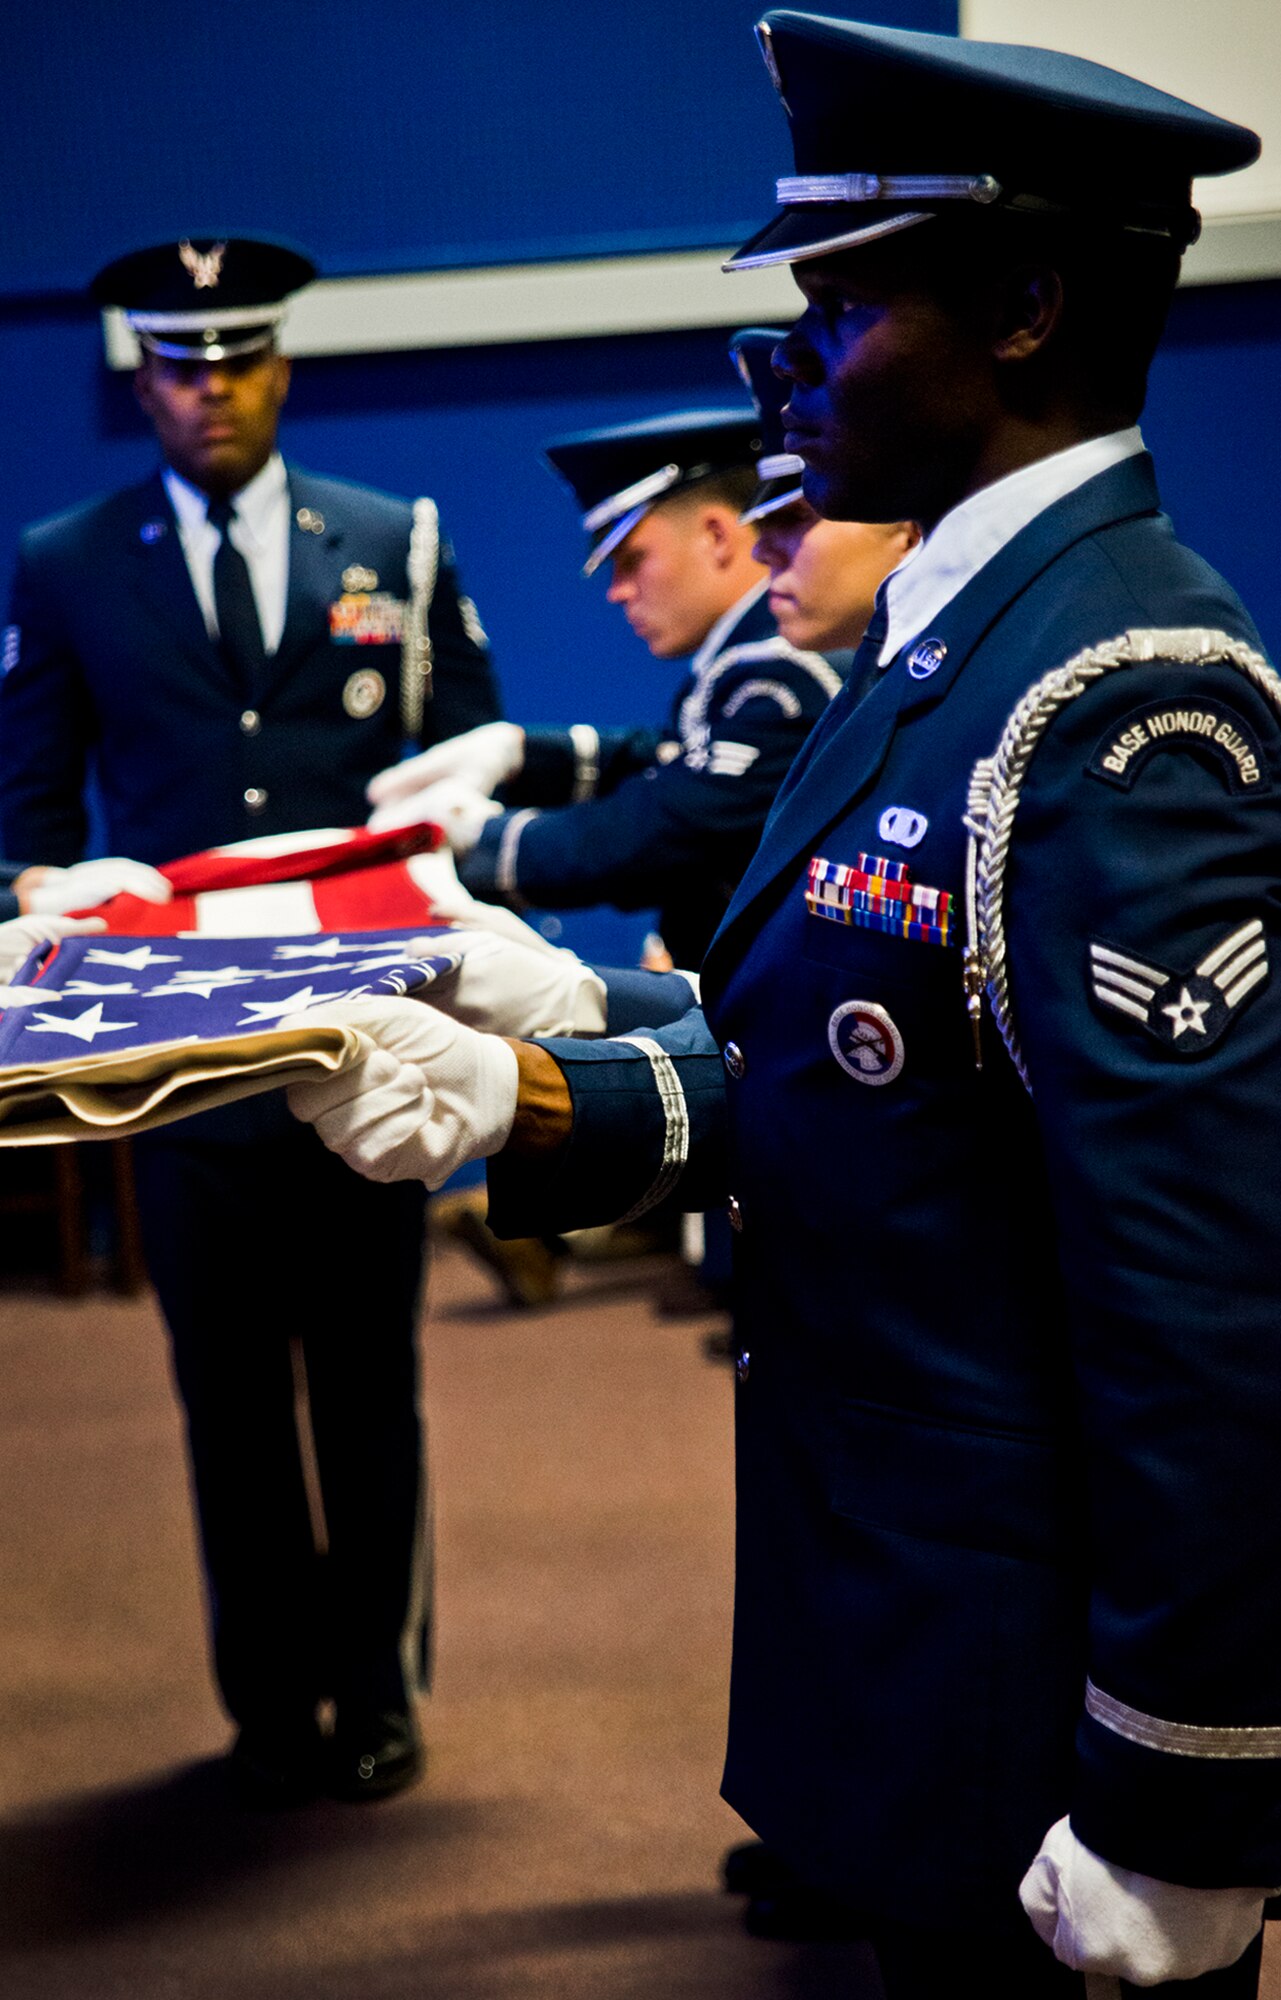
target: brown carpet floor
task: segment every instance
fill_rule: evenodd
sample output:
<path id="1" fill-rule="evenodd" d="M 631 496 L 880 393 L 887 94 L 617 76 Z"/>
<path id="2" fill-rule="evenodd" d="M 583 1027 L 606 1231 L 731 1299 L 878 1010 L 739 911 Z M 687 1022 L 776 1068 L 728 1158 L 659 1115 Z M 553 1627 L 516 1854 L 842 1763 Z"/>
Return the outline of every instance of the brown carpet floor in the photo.
<path id="1" fill-rule="evenodd" d="M 34 1292 L 0 1299 L 0 1996 L 15 2000 L 562 2000 L 805 2000 L 870 1991 L 858 1947 L 792 1947 L 749 1940 L 715 1879 L 720 1852 L 744 1830 L 716 1796 L 728 1656 L 731 1499 L 729 1371 L 702 1358 L 703 1322 L 658 1320 L 648 1304 L 654 1265 L 576 1267 L 562 1305 L 522 1316 L 498 1308 L 493 1282 L 455 1249 L 438 1259 L 423 1346 L 438 1510 L 440 1638 L 435 1695 L 423 1711 L 431 1756 L 425 1783 L 393 1802 L 256 1816 L 228 1803 L 217 1761 L 228 1734 L 208 1683 L 180 1434 L 155 1307 L 102 1295 L 71 1305 Z"/>
<path id="2" fill-rule="evenodd" d="M 744 1830 L 717 1797 L 728 1654 L 731 1499 L 729 1371 L 702 1358 L 703 1322 L 658 1320 L 647 1303 L 653 1265 L 578 1267 L 562 1304 L 533 1315 L 498 1308 L 492 1282 L 454 1249 L 438 1259 L 423 1347 L 438 1510 L 440 1637 L 436 1693 L 424 1712 L 431 1764 L 421 1787 L 379 1807 L 323 1805 L 276 1815 L 247 1814 L 228 1803 L 217 1762 L 227 1732 L 208 1684 L 180 1437 L 159 1325 L 151 1301 L 62 1303 L 35 1292 L 0 1297 L 0 1995 L 5 2000 L 554 2000 L 869 2000 L 880 1990 L 858 1947 L 773 1945 L 748 1939 L 715 1881 L 720 1852 Z M 1281 2000 L 1281 1964 L 1264 1991 Z"/>

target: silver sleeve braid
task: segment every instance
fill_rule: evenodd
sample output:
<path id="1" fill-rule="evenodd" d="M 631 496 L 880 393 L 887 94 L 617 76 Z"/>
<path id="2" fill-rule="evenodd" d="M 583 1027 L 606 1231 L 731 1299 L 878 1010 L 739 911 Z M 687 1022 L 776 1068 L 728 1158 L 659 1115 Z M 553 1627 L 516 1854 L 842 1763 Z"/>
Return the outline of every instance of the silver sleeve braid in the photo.
<path id="1" fill-rule="evenodd" d="M 971 778 L 965 823 L 971 839 L 967 878 L 967 992 L 972 1021 L 977 1025 L 984 991 L 1009 1056 L 1030 1095 L 1032 1088 L 1016 1030 L 1009 979 L 1004 908 L 1006 869 L 1021 790 L 1031 759 L 1051 722 L 1064 707 L 1106 674 L 1136 665 L 1225 665 L 1251 682 L 1277 714 L 1281 716 L 1281 678 L 1258 651 L 1220 631 L 1192 628 L 1130 630 L 1114 639 L 1086 649 L 1035 682 L 1010 715 L 993 757 L 976 762 Z"/>
<path id="2" fill-rule="evenodd" d="M 433 500 L 425 496 L 414 501 L 407 567 L 410 592 L 403 633 L 401 663 L 401 717 L 405 740 L 417 741 L 421 732 L 425 705 L 432 695 L 433 657 L 428 622 L 439 570 L 440 540 L 438 508 Z"/>

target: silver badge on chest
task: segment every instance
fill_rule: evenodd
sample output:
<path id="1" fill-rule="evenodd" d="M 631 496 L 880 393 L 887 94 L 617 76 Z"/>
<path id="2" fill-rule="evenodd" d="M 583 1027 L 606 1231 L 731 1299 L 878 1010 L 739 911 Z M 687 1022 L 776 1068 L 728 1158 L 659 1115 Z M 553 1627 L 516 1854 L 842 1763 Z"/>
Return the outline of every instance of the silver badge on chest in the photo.
<path id="1" fill-rule="evenodd" d="M 928 818 L 922 813 L 907 807 L 892 805 L 883 810 L 878 821 L 878 833 L 880 838 L 889 844 L 912 848 L 919 844 L 928 829 Z"/>
<path id="2" fill-rule="evenodd" d="M 344 685 L 342 699 L 345 712 L 354 719 L 364 719 L 374 714 L 382 705 L 386 695 L 386 684 L 382 675 L 374 669 L 362 669 L 351 674 Z"/>

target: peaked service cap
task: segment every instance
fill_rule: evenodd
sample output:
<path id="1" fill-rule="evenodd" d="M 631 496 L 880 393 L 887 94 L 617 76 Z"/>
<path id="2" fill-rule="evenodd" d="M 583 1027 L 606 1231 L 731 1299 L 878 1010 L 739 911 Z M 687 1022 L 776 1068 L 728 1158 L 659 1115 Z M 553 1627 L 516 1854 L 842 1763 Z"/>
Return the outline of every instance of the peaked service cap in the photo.
<path id="1" fill-rule="evenodd" d="M 681 490 L 719 473 L 755 465 L 761 449 L 761 427 L 756 411 L 740 407 L 669 414 L 620 426 L 574 434 L 548 443 L 543 452 L 548 462 L 571 489 L 583 510 L 583 528 L 594 539 L 583 573 L 590 576 L 654 505 Z"/>
<path id="2" fill-rule="evenodd" d="M 290 245 L 259 239 L 226 235 L 186 238 L 126 254 L 105 266 L 91 282 L 91 294 L 100 305 L 120 307 L 144 348 L 168 358 L 217 361 L 269 347 L 287 310 L 287 299 L 318 275 L 312 258 Z"/>
<path id="3" fill-rule="evenodd" d="M 1196 238 L 1200 222 L 1191 200 L 1192 178 L 1235 171 L 1257 158 L 1258 135 L 1112 69 L 1053 50 L 886 28 L 792 11 L 771 11 L 757 24 L 757 39 L 790 123 L 796 171 L 776 184 L 782 212 L 738 250 L 724 266 L 731 270 L 808 259 L 907 229 L 960 202 L 998 210 L 1082 217 L 1097 225 L 1170 239 L 1181 249 Z"/>
<path id="4" fill-rule="evenodd" d="M 775 375 L 772 365 L 773 350 L 786 338 L 786 330 L 754 327 L 737 331 L 730 340 L 729 355 L 748 389 L 758 413 L 762 453 L 756 464 L 759 483 L 740 519 L 747 524 L 803 499 L 801 484 L 804 460 L 783 450 L 784 428 L 781 412 L 792 385 Z"/>

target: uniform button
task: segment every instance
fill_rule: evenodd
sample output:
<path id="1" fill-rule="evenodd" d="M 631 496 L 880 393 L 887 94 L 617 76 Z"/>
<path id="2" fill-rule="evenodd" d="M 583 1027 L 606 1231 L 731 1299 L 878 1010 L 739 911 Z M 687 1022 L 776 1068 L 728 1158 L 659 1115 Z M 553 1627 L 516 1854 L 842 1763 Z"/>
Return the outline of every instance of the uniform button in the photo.
<path id="1" fill-rule="evenodd" d="M 747 1381 L 750 1373 L 750 1352 L 746 1350 L 740 1350 L 736 1356 L 735 1365 L 735 1371 L 737 1379 L 740 1383 Z"/>
<path id="2" fill-rule="evenodd" d="M 727 1214 L 732 1229 L 736 1232 L 741 1233 L 743 1228 L 743 1217 L 741 1204 L 737 1196 L 731 1196 L 727 1203 Z"/>
<path id="3" fill-rule="evenodd" d="M 250 813 L 260 813 L 266 806 L 268 799 L 268 793 L 263 787 L 251 786 L 246 789 L 243 795 L 245 806 Z"/>
<path id="4" fill-rule="evenodd" d="M 254 736 L 259 733 L 261 725 L 260 715 L 255 709 L 247 709 L 241 713 L 240 724 L 242 732 L 248 736 Z"/>
<path id="5" fill-rule="evenodd" d="M 725 1065 L 730 1076 L 735 1080 L 740 1080 L 745 1073 L 746 1063 L 744 1055 L 739 1045 L 733 1041 L 726 1043 L 723 1053 Z"/>

